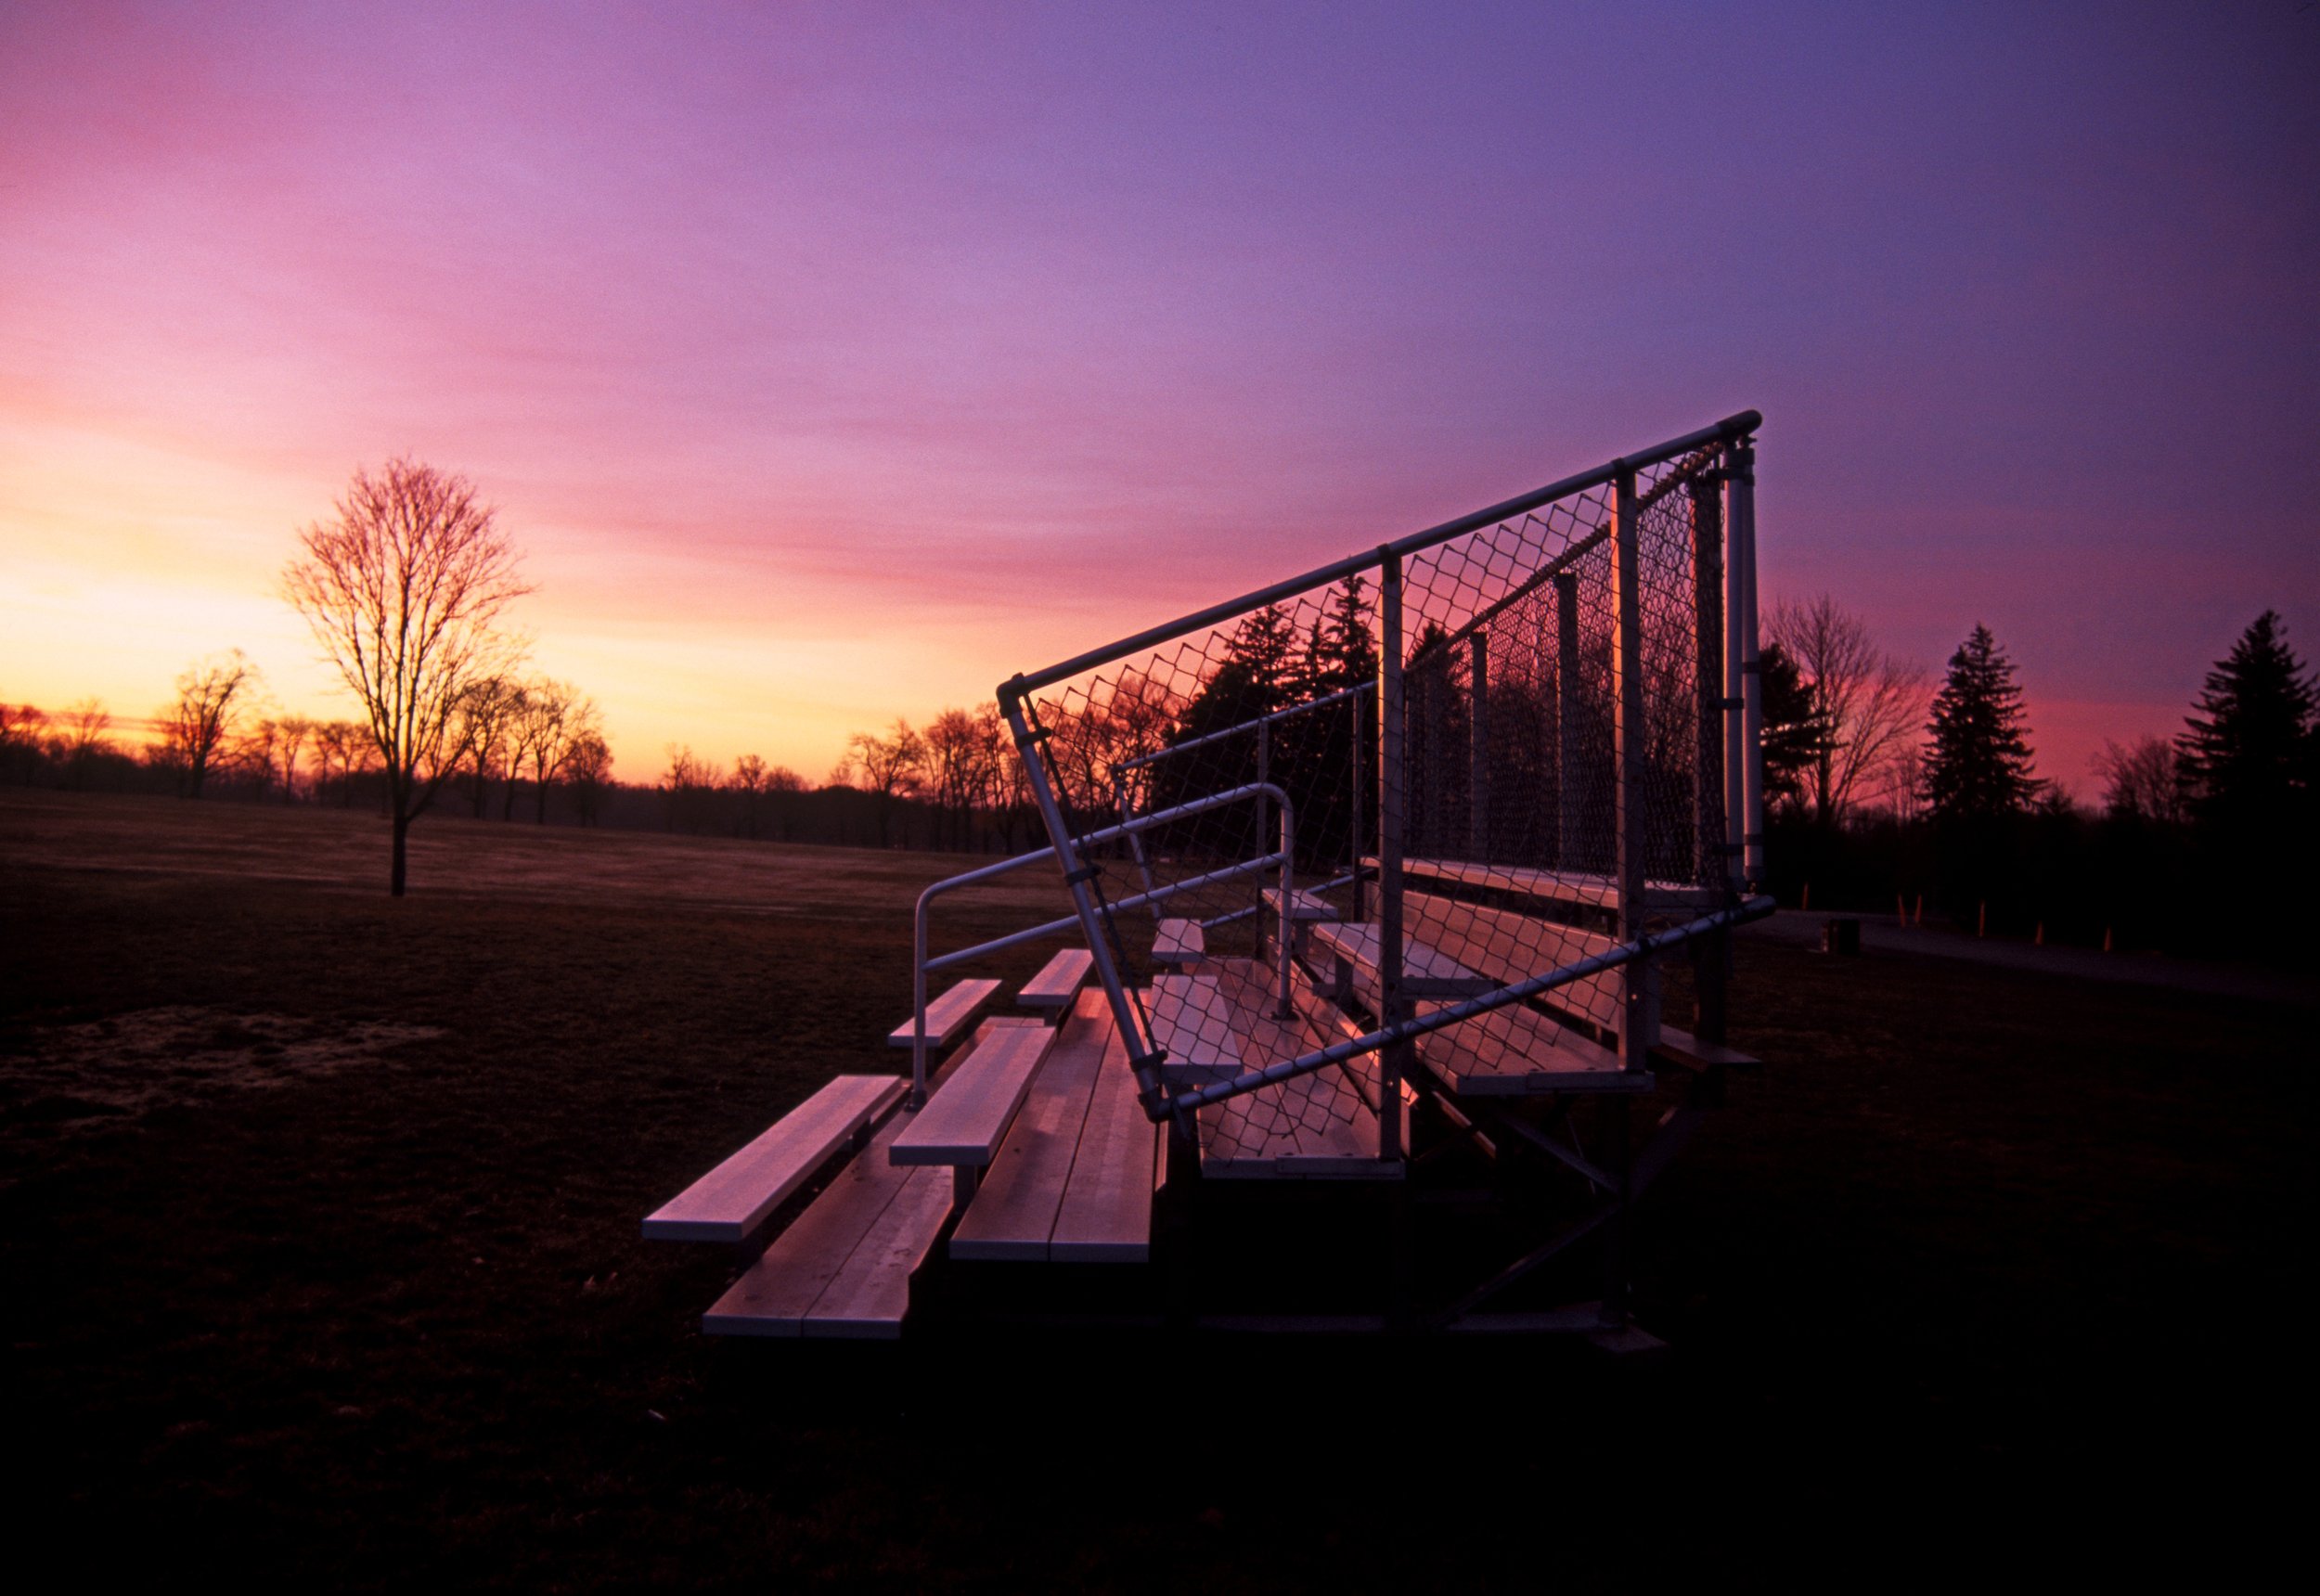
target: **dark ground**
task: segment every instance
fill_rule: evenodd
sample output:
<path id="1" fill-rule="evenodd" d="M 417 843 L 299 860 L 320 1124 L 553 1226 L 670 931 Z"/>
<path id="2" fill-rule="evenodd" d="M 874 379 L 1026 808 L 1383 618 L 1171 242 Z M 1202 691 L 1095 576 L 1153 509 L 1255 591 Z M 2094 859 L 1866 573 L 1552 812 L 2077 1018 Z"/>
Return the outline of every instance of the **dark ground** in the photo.
<path id="1" fill-rule="evenodd" d="M 1889 952 L 1839 961 L 1765 940 L 1742 949 L 1734 1041 L 1767 1061 L 1656 1190 L 1636 1257 L 1640 1317 L 1672 1350 L 1638 1367 L 1558 1342 L 1171 1340 L 1153 1335 L 940 1337 L 882 1347 L 704 1341 L 697 1319 L 730 1273 L 722 1255 L 638 1242 L 638 1218 L 838 1069 L 893 1067 L 880 1038 L 906 1008 L 909 896 L 954 860 L 425 820 L 410 900 L 383 897 L 383 829 L 364 815 L 5 793 L 0 813 L 0 1409 L 16 1475 L 1 1522 L 22 1567 L 69 1568 L 75 1586 L 145 1568 L 323 1586 L 1401 1589 L 1645 1584 L 1678 1572 L 1798 1583 L 1918 1583 L 1953 1571 L 2071 1580 L 2186 1557 L 2216 1577 L 2300 1523 L 2310 1381 L 2295 1334 L 2310 1277 L 2311 1009 L 2056 977 Z M 947 919 L 953 933 L 1021 922 L 1032 888 Z"/>

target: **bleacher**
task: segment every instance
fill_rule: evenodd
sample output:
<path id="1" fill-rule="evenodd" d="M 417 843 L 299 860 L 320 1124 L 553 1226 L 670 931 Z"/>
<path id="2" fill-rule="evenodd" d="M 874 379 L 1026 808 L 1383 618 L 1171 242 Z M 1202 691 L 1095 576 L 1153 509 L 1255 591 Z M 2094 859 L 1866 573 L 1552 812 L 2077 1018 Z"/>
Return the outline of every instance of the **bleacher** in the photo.
<path id="1" fill-rule="evenodd" d="M 1563 1226 L 1436 1312 L 1438 1325 L 1480 1329 L 1479 1306 L 1599 1230 L 1605 1266 L 1596 1307 L 1503 1315 L 1502 1328 L 1568 1323 L 1630 1335 L 1624 1261 L 1631 1207 L 1750 1059 L 1722 1043 L 1731 930 L 1763 912 L 1760 717 L 1754 614 L 1753 411 L 999 685 L 997 698 L 1048 845 L 927 885 L 915 909 L 912 1010 L 886 1037 L 910 1057 L 909 1075 L 840 1075 L 644 1221 L 647 1237 L 739 1245 L 745 1267 L 703 1321 L 711 1332 L 795 1337 L 894 1336 L 927 1300 L 954 1304 L 1045 1281 L 1130 1281 L 1258 1205 L 1333 1204 L 1350 1225 L 1463 1179 L 1515 1231 L 1549 1213 Z M 945 895 L 1032 866 L 1057 871 L 1072 912 L 969 946 L 936 949 L 930 908 Z M 1015 993 L 1012 1015 L 987 961 L 1008 949 L 1068 939 Z M 1691 959 L 1701 1036 L 1665 1023 L 1660 982 L 1678 957 Z M 1657 1122 L 1638 1143 L 1630 1105 L 1656 1097 Z"/>

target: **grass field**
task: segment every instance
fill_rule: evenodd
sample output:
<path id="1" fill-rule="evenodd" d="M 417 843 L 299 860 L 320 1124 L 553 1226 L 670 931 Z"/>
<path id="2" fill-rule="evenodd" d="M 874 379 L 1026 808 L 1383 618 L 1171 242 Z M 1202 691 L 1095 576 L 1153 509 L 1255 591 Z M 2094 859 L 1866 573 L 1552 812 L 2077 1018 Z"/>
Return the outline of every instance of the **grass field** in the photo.
<path id="1" fill-rule="evenodd" d="M 838 1069 L 895 1068 L 882 1036 L 907 1011 L 909 899 L 954 859 L 428 819 L 413 831 L 412 897 L 384 897 L 384 827 L 359 813 L 0 793 L 0 1290 L 14 1547 L 70 1555 L 75 1583 L 135 1564 L 326 1586 L 1409 1589 L 1641 1582 L 1680 1565 L 1893 1583 L 2028 1535 L 2058 1573 L 2107 1556 L 2140 1564 L 2181 1539 L 2223 1559 L 2253 1550 L 2296 1490 L 2261 1454 L 2268 1432 L 2300 1437 L 2307 1379 L 2288 1337 L 2310 1277 L 2311 1010 L 1899 956 L 1835 960 L 1765 941 L 1743 946 L 1734 1040 L 1768 1062 L 1657 1189 L 1638 1244 L 1638 1314 L 1673 1350 L 1643 1368 L 1521 1342 L 1230 1342 L 1038 1334 L 857 1346 L 705 1342 L 696 1321 L 729 1273 L 722 1255 L 638 1242 L 638 1218 Z M 1056 900 L 1029 881 L 945 910 L 950 933 L 1006 928 Z"/>

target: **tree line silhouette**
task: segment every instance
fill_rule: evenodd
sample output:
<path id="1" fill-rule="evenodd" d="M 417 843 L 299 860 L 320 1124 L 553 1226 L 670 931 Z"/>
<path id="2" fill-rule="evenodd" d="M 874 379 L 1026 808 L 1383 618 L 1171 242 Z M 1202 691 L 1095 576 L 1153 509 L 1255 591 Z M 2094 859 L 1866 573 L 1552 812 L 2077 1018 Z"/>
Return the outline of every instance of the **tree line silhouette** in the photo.
<path id="1" fill-rule="evenodd" d="M 674 745 L 654 781 L 618 781 L 599 709 L 577 687 L 524 672 L 529 639 L 502 622 L 529 588 L 492 509 L 464 478 L 403 458 L 355 472 L 332 518 L 305 527 L 281 584 L 361 713 L 326 721 L 280 709 L 254 664 L 236 650 L 189 664 L 134 745 L 103 703 L 85 699 L 56 714 L 0 702 L 0 782 L 376 807 L 392 821 L 391 891 L 403 890 L 407 826 L 445 793 L 479 817 L 630 827 L 789 843 L 1014 852 L 1044 836 L 1008 729 L 992 703 L 858 733 L 821 783 L 748 753 L 727 768 Z M 1761 663 L 1771 888 L 1792 906 L 1881 910 L 2056 939 L 2239 950 L 2310 946 L 2301 904 L 2320 881 L 2320 691 L 2267 610 L 2209 674 L 2179 736 L 2108 744 L 2096 763 L 2105 791 L 2092 810 L 2036 772 L 2029 714 L 2012 662 L 1986 626 L 1974 626 L 1939 680 L 1878 648 L 1864 622 L 1824 595 L 1768 609 Z M 1356 573 L 1314 609 L 1305 630 L 1274 606 L 1247 615 L 1183 682 L 1129 670 L 1099 684 L 1048 728 L 1050 765 L 1065 804 L 1083 812 L 1168 805 L 1267 776 L 1301 795 L 1297 849 L 1307 868 L 1347 859 L 1378 758 L 1373 701 L 1274 721 L 1264 739 L 1215 734 L 1375 679 L 1379 660 L 1370 596 Z M 1438 627 L 1427 625 L 1407 646 L 1412 844 L 1420 853 L 1472 847 L 1463 783 L 1505 782 L 1514 811 L 1562 800 L 1539 791 L 1556 761 L 1463 759 L 1467 705 Z M 1556 688 L 1514 677 L 1492 686 L 1533 719 Z M 1582 827 L 1553 844 L 1569 851 L 1608 843 Z M 1566 717 L 1554 737 L 1585 737 L 1586 725 Z M 1153 756 L 1200 744 L 1198 761 Z M 1681 757 L 1682 727 L 1660 738 Z"/>
<path id="2" fill-rule="evenodd" d="M 2178 735 L 2107 742 L 2094 763 L 2104 791 L 2091 809 L 2036 771 L 2029 712 L 2011 661 L 1986 626 L 1977 625 L 1952 656 L 1916 735 L 1891 745 L 1872 803 L 1823 806 L 1811 773 L 1829 752 L 1863 735 L 1799 665 L 1777 615 L 1764 659 L 1769 855 L 1773 887 L 1785 903 L 1935 916 L 1973 929 L 2105 946 L 2140 946 L 2238 956 L 2289 958 L 2315 942 L 2303 910 L 2320 879 L 2320 691 L 2288 644 L 2280 616 L 2266 610 L 2208 674 Z"/>

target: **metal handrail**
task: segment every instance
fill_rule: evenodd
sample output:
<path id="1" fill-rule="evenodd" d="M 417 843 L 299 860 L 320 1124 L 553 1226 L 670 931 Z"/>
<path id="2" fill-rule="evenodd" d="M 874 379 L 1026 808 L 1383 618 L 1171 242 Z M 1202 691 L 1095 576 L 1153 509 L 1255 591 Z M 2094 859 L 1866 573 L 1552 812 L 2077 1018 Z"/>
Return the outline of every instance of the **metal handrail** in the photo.
<path id="1" fill-rule="evenodd" d="M 974 957 L 1054 934 L 1083 922 L 1076 914 L 931 959 L 927 953 L 931 905 L 936 897 L 1060 856 L 1052 844 L 934 882 L 920 894 L 914 908 L 912 1088 L 906 1107 L 914 1112 L 926 1102 L 926 976 L 930 971 L 950 967 Z M 1289 796 L 1275 784 L 1251 782 L 1075 838 L 1076 848 L 1129 837 L 1154 826 L 1244 801 L 1269 798 L 1282 805 L 1281 846 L 1276 852 L 1121 901 L 1115 907 L 1138 907 L 1220 880 L 1234 878 L 1279 863 L 1282 894 L 1282 1005 L 1288 1005 L 1289 974 L 1287 947 L 1291 911 L 1294 831 Z"/>

